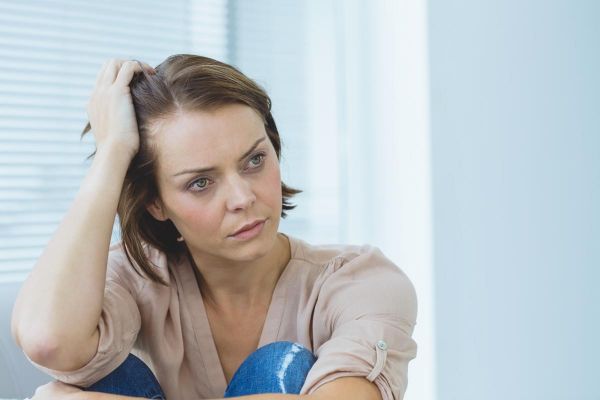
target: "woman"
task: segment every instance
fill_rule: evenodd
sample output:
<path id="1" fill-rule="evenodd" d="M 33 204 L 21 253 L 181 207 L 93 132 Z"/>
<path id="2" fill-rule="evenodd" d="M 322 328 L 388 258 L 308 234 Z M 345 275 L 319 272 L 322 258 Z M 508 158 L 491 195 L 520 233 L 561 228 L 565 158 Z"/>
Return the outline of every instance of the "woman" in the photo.
<path id="1" fill-rule="evenodd" d="M 417 304 L 414 288 L 407 276 L 374 246 L 314 245 L 278 231 L 280 218 L 295 207 L 288 200 L 299 191 L 281 183 L 279 164 L 281 144 L 266 92 L 234 67 L 208 58 L 184 54 L 169 57 L 154 69 L 140 62 L 113 60 L 102 67 L 87 108 L 91 128 L 97 145 L 92 164 L 69 211 L 21 289 L 13 313 L 12 330 L 14 338 L 34 365 L 59 380 L 37 389 L 35 399 L 69 398 L 118 399 L 127 396 L 175 399 L 223 398 L 262 393 L 252 399 L 309 397 L 317 399 L 401 399 L 406 391 L 408 362 L 416 356 L 416 344 L 411 337 L 416 321 Z M 115 214 L 119 215 L 123 241 L 109 245 Z"/>

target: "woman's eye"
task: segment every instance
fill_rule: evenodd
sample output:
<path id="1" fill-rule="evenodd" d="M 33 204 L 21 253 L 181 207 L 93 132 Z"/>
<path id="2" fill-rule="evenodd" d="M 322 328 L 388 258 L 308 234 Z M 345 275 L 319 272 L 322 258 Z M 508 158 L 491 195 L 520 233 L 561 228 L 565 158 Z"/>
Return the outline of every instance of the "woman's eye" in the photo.
<path id="1" fill-rule="evenodd" d="M 191 189 L 195 191 L 200 191 L 205 190 L 205 189 L 208 185 L 209 178 L 199 178 L 191 183 L 188 188 Z"/>
<path id="2" fill-rule="evenodd" d="M 206 190 L 210 183 L 210 179 L 203 177 L 204 178 L 199 178 L 193 181 L 189 184 L 188 189 L 196 192 L 200 192 Z M 250 169 L 256 169 L 262 166 L 264 159 L 267 156 L 263 153 L 258 153 L 249 160 Z"/>
<path id="3" fill-rule="evenodd" d="M 261 165 L 263 162 L 265 155 L 264 153 L 259 153 L 250 159 L 250 164 L 252 164 L 254 168 L 255 168 Z"/>

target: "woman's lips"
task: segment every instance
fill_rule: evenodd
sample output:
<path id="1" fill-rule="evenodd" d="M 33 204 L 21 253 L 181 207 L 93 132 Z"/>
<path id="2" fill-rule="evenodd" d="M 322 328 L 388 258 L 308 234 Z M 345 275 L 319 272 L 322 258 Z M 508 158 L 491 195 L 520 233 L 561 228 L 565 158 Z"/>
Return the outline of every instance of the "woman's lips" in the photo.
<path id="1" fill-rule="evenodd" d="M 251 239 L 257 236 L 261 233 L 266 221 L 267 220 L 263 220 L 261 221 L 250 228 L 246 230 L 240 232 L 236 234 L 229 236 L 231 237 L 240 240 L 246 240 Z"/>

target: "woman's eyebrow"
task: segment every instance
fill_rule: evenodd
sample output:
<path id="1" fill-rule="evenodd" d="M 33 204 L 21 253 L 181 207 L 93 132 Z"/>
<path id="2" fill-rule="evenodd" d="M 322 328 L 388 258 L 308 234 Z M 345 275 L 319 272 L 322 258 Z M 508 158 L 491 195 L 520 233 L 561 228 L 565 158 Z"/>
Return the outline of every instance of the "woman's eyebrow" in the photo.
<path id="1" fill-rule="evenodd" d="M 183 170 L 171 176 L 175 177 L 184 174 L 197 173 L 203 173 L 215 171 L 218 168 L 214 167 L 208 167 L 204 168 L 199 168 Z M 245 158 L 251 153 L 252 153 L 259 144 L 267 138 L 265 137 L 261 137 L 263 138 L 258 139 L 249 150 L 244 153 L 239 159 L 239 161 L 241 161 Z"/>

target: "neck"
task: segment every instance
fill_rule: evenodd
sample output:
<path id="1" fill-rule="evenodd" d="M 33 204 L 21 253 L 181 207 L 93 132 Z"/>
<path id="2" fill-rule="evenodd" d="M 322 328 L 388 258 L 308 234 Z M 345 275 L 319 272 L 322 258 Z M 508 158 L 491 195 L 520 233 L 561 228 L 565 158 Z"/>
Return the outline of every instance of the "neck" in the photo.
<path id="1" fill-rule="evenodd" d="M 285 235 L 278 234 L 273 247 L 265 256 L 247 263 L 239 264 L 218 265 L 194 262 L 196 275 L 205 305 L 223 313 L 243 313 L 249 310 L 268 307 L 275 287 L 281 274 L 289 262 L 291 255 L 289 240 Z"/>

